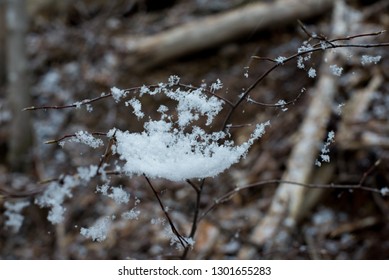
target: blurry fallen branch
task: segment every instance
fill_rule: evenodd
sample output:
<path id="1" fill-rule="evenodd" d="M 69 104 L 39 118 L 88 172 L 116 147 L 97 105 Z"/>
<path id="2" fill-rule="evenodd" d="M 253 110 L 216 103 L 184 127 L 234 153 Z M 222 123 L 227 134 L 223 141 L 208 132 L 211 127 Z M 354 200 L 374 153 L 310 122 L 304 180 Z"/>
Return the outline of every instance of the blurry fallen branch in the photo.
<path id="1" fill-rule="evenodd" d="M 327 52 L 324 56 L 323 60 L 329 62 L 321 67 L 319 80 L 312 95 L 312 99 L 308 107 L 308 111 L 298 134 L 296 143 L 292 151 L 287 165 L 287 169 L 284 174 L 282 180 L 300 182 L 304 184 L 308 183 L 311 178 L 314 167 L 315 158 L 318 158 L 318 149 L 325 135 L 332 108 L 333 99 L 337 89 L 337 83 L 338 79 L 332 74 L 328 66 L 339 63 L 334 52 Z M 251 236 L 250 241 L 259 245 L 263 245 L 267 242 L 271 244 L 278 233 L 282 232 L 289 236 L 290 232 L 296 225 L 302 217 L 302 212 L 307 212 L 307 209 L 303 209 L 305 199 L 309 190 L 301 186 L 296 186 L 286 183 L 281 183 L 274 196 L 273 201 L 266 215 L 254 229 Z M 343 1 L 336 2 L 333 14 L 333 20 L 332 27 L 334 36 L 344 36 L 347 32 L 349 23 L 345 22 L 345 15 L 347 9 Z M 245 258 L 250 252 L 242 252 Z M 283 242 L 287 242 L 289 238 L 282 238 Z"/>
<path id="2" fill-rule="evenodd" d="M 370 216 L 353 222 L 345 223 L 341 225 L 336 229 L 331 231 L 328 235 L 332 238 L 335 238 L 341 236 L 342 234 L 349 233 L 369 227 L 371 227 L 380 223 L 380 219 L 378 217 Z"/>
<path id="3" fill-rule="evenodd" d="M 306 0 L 302 1 L 295 0 L 291 1 L 277 1 L 271 4 L 257 3 L 251 4 L 235 10 L 221 14 L 210 16 L 175 28 L 155 35 L 143 38 L 134 38 L 133 35 L 114 39 L 114 44 L 120 49 L 127 54 L 128 63 L 133 66 L 135 71 L 140 71 L 148 69 L 171 59 L 219 45 L 229 41 L 234 40 L 253 33 L 261 29 L 273 26 L 285 25 L 298 19 L 302 19 L 322 13 L 330 8 L 334 1 L 332 0 Z"/>
<path id="4" fill-rule="evenodd" d="M 342 149 L 357 149 L 374 146 L 389 147 L 389 136 L 388 138 L 389 129 L 386 124 L 382 124 L 378 121 L 368 120 L 368 110 L 372 100 L 376 92 L 382 83 L 383 79 L 382 74 L 377 71 L 373 71 L 373 76 L 372 78 L 366 87 L 351 94 L 351 99 L 347 102 L 343 111 L 342 112 L 342 120 L 339 126 L 337 138 L 337 142 Z"/>

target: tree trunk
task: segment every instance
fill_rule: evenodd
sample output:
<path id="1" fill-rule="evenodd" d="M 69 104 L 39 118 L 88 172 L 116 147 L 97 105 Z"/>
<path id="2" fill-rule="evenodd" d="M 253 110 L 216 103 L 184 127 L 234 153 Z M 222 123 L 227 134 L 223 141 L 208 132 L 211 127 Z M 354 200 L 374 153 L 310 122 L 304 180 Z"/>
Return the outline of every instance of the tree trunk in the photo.
<path id="1" fill-rule="evenodd" d="M 5 53 L 5 35 L 6 31 L 5 24 L 5 4 L 4 2 L 0 0 L 0 87 L 4 86 L 6 82 L 6 75 L 5 62 L 6 58 Z"/>
<path id="2" fill-rule="evenodd" d="M 7 99 L 12 116 L 9 133 L 7 158 L 10 166 L 13 171 L 24 171 L 29 167 L 32 158 L 30 149 L 32 145 L 32 126 L 28 112 L 22 112 L 22 109 L 30 105 L 30 100 L 28 74 L 28 65 L 26 51 L 26 43 L 25 41 L 28 21 L 27 17 L 25 0 L 8 0 L 6 10 L 6 19 L 7 35 L 6 39 L 7 57 L 6 61 L 7 65 L 7 76 L 8 86 Z"/>

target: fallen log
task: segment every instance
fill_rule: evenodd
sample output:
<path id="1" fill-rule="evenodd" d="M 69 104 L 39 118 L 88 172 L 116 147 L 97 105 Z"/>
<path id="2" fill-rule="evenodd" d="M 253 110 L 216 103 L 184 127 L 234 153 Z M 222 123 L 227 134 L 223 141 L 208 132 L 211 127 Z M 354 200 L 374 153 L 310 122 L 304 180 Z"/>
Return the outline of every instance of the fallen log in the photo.
<path id="1" fill-rule="evenodd" d="M 146 70 L 161 64 L 169 60 L 223 44 L 254 33 L 262 29 L 270 27 L 278 27 L 300 19 L 311 17 L 324 12 L 332 6 L 334 0 L 284 0 L 269 4 L 263 3 L 253 3 L 234 10 L 216 15 L 206 17 L 160 33 L 155 35 L 141 38 L 136 38 L 132 36 L 118 37 L 113 40 L 115 46 L 126 54 L 126 62 L 133 66 L 134 70 Z"/>

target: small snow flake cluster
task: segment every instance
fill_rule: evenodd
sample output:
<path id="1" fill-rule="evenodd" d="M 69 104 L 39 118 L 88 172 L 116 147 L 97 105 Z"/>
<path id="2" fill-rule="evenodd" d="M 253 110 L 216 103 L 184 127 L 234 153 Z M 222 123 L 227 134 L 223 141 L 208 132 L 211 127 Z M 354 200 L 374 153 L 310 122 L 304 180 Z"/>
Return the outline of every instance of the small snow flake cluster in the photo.
<path id="1" fill-rule="evenodd" d="M 285 62 L 287 58 L 282 56 L 280 56 L 275 59 L 275 61 L 278 62 L 276 63 L 281 65 L 284 64 L 284 62 Z"/>
<path id="2" fill-rule="evenodd" d="M 323 146 L 321 150 L 320 159 L 316 159 L 315 164 L 316 165 L 320 167 L 323 161 L 324 162 L 330 162 L 330 158 L 328 154 L 329 152 L 329 148 L 330 144 L 334 142 L 335 135 L 334 131 L 330 131 L 328 134 L 327 139 Z"/>
<path id="3" fill-rule="evenodd" d="M 315 69 L 311 67 L 308 72 L 308 77 L 313 78 L 317 77 L 316 76 L 316 70 Z"/>
<path id="4" fill-rule="evenodd" d="M 89 238 L 90 238 L 95 241 L 100 242 L 104 241 L 107 237 L 111 227 L 112 221 L 115 217 L 113 216 L 106 216 L 97 220 L 91 227 L 87 228 L 81 228 L 80 232 L 84 237 Z"/>
<path id="5" fill-rule="evenodd" d="M 124 191 L 122 187 L 112 187 L 107 184 L 103 184 L 105 185 L 99 186 L 97 187 L 96 191 L 101 193 L 106 196 L 110 197 L 112 199 L 118 204 L 125 204 L 129 202 L 130 198 L 130 194 L 125 191 Z"/>
<path id="6" fill-rule="evenodd" d="M 79 130 L 81 131 L 76 132 L 74 137 L 73 137 L 68 141 L 71 142 L 82 143 L 87 145 L 93 148 L 97 148 L 103 146 L 104 144 L 102 140 L 94 137 L 92 134 L 86 131 Z M 63 147 L 65 143 L 62 141 L 61 140 L 60 145 Z"/>
<path id="7" fill-rule="evenodd" d="M 278 103 L 275 103 L 275 105 L 280 107 L 283 112 L 285 112 L 289 109 L 286 107 L 287 103 L 285 100 L 281 99 L 276 102 Z"/>
<path id="8" fill-rule="evenodd" d="M 141 104 L 139 100 L 135 98 L 132 98 L 132 99 L 128 101 L 125 103 L 127 107 L 128 106 L 131 105 L 133 109 L 133 113 L 135 114 L 138 119 L 142 119 L 144 117 L 144 113 L 141 110 L 142 105 Z"/>
<path id="9" fill-rule="evenodd" d="M 376 64 L 380 61 L 382 57 L 378 55 L 379 56 L 362 55 L 361 59 L 361 63 L 363 66 L 371 64 Z"/>
<path id="10" fill-rule="evenodd" d="M 388 187 L 384 187 L 382 188 L 381 188 L 380 192 L 382 196 L 389 196 L 389 188 Z"/>
<path id="11" fill-rule="evenodd" d="M 304 62 L 306 62 L 310 60 L 312 56 L 312 52 L 311 52 L 313 49 L 312 45 L 306 42 L 304 42 L 304 44 L 300 47 L 298 49 L 298 53 L 300 54 L 302 54 L 297 57 L 297 67 L 300 69 L 305 69 L 305 65 Z"/>
<path id="12" fill-rule="evenodd" d="M 115 87 L 113 87 L 112 89 L 111 87 L 111 92 L 112 96 L 116 102 L 118 102 L 123 98 L 125 97 L 127 93 L 126 92 L 125 90 L 122 90 Z"/>
<path id="13" fill-rule="evenodd" d="M 14 233 L 18 232 L 23 223 L 24 218 L 22 214 L 21 216 L 21 211 L 26 207 L 30 205 L 30 202 L 26 201 L 20 201 L 12 202 L 6 201 L 4 204 L 5 210 L 4 214 L 6 218 L 5 225 L 5 227 L 11 229 Z"/>
<path id="14" fill-rule="evenodd" d="M 329 68 L 331 73 L 336 76 L 341 76 L 343 71 L 343 68 L 336 65 L 330 65 Z"/>

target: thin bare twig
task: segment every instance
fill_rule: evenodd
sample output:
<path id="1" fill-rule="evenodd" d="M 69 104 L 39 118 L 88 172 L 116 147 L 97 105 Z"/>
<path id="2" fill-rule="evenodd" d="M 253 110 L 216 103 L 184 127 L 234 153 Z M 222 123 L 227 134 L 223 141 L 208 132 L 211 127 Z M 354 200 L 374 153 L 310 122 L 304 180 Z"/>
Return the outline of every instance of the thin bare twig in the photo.
<path id="1" fill-rule="evenodd" d="M 247 101 L 248 103 L 262 106 L 271 107 L 284 107 L 291 104 L 294 104 L 299 100 L 301 96 L 305 91 L 300 91 L 300 92 L 294 99 L 290 101 L 286 101 L 283 103 L 274 103 L 276 104 L 270 103 L 264 103 L 253 100 L 250 96 L 247 97 Z"/>
<path id="2" fill-rule="evenodd" d="M 149 179 L 146 175 L 143 175 L 147 182 L 149 186 L 152 190 L 164 214 L 167 219 L 173 233 L 175 235 L 182 246 L 184 248 L 188 247 L 189 245 L 186 239 L 179 233 L 169 215 L 166 209 L 157 192 Z"/>
<path id="3" fill-rule="evenodd" d="M 195 190 L 196 194 L 196 202 L 193 219 L 191 233 L 190 231 L 189 237 L 193 239 L 195 235 L 197 228 L 199 220 L 198 217 L 199 217 L 200 205 L 201 198 L 203 187 L 205 183 L 205 179 L 203 179 L 200 184 L 200 186 L 196 186 L 192 181 L 188 180 L 187 181 L 190 186 Z M 189 246 L 187 246 L 184 251 L 183 256 L 182 254 L 182 259 L 186 259 L 187 255 L 189 251 Z"/>
<path id="4" fill-rule="evenodd" d="M 100 174 L 100 171 L 103 166 L 104 162 L 108 159 L 111 154 L 112 156 L 112 147 L 116 140 L 115 139 L 116 129 L 109 141 L 104 153 L 99 162 L 97 170 L 97 174 Z"/>
<path id="5" fill-rule="evenodd" d="M 76 134 L 68 134 L 66 135 L 65 135 L 58 139 L 49 140 L 44 142 L 46 144 L 53 144 L 58 143 L 64 140 L 65 139 L 70 138 L 77 137 Z M 91 132 L 92 135 L 99 136 L 107 136 L 107 133 L 101 132 Z"/>
<path id="6" fill-rule="evenodd" d="M 112 97 L 112 93 L 107 93 L 100 96 L 90 99 L 85 99 L 81 101 L 66 105 L 55 105 L 41 106 L 37 107 L 33 106 L 25 108 L 21 111 L 47 110 L 58 110 L 72 108 L 79 108 L 84 105 L 91 104 L 93 103 L 109 97 Z M 197 87 L 181 83 L 179 83 L 175 86 L 180 86 L 189 89 L 193 90 L 202 89 L 206 93 L 219 99 L 223 101 L 231 107 L 234 105 L 233 103 L 226 98 L 213 92 L 212 91 L 202 87 Z M 138 86 L 130 88 L 124 90 L 126 94 L 132 92 L 139 92 L 143 86 Z M 146 87 L 153 89 L 160 87 L 160 85 L 149 85 Z M 168 87 L 173 87 L 172 85 Z"/>
<path id="7" fill-rule="evenodd" d="M 79 102 L 76 102 L 72 104 L 67 105 L 55 106 L 43 106 L 37 107 L 33 106 L 25 108 L 21 111 L 43 110 L 57 110 L 71 108 L 77 108 L 83 105 L 90 104 L 95 102 L 112 96 L 112 95 L 110 92 L 109 94 L 105 94 L 91 99 L 85 99 Z"/>
<path id="8" fill-rule="evenodd" d="M 287 181 L 279 179 L 274 179 L 272 180 L 268 180 L 246 185 L 245 186 L 237 187 L 218 198 L 214 200 L 213 204 L 209 206 L 199 218 L 199 221 L 203 219 L 206 215 L 212 211 L 219 205 L 228 201 L 235 195 L 239 192 L 243 190 L 258 187 L 274 184 L 288 184 L 300 186 L 310 188 L 317 188 L 338 189 L 357 190 L 361 190 L 381 194 L 381 191 L 378 189 L 365 186 L 359 184 L 357 185 L 349 185 L 327 184 L 312 184 L 295 182 L 291 181 Z"/>

